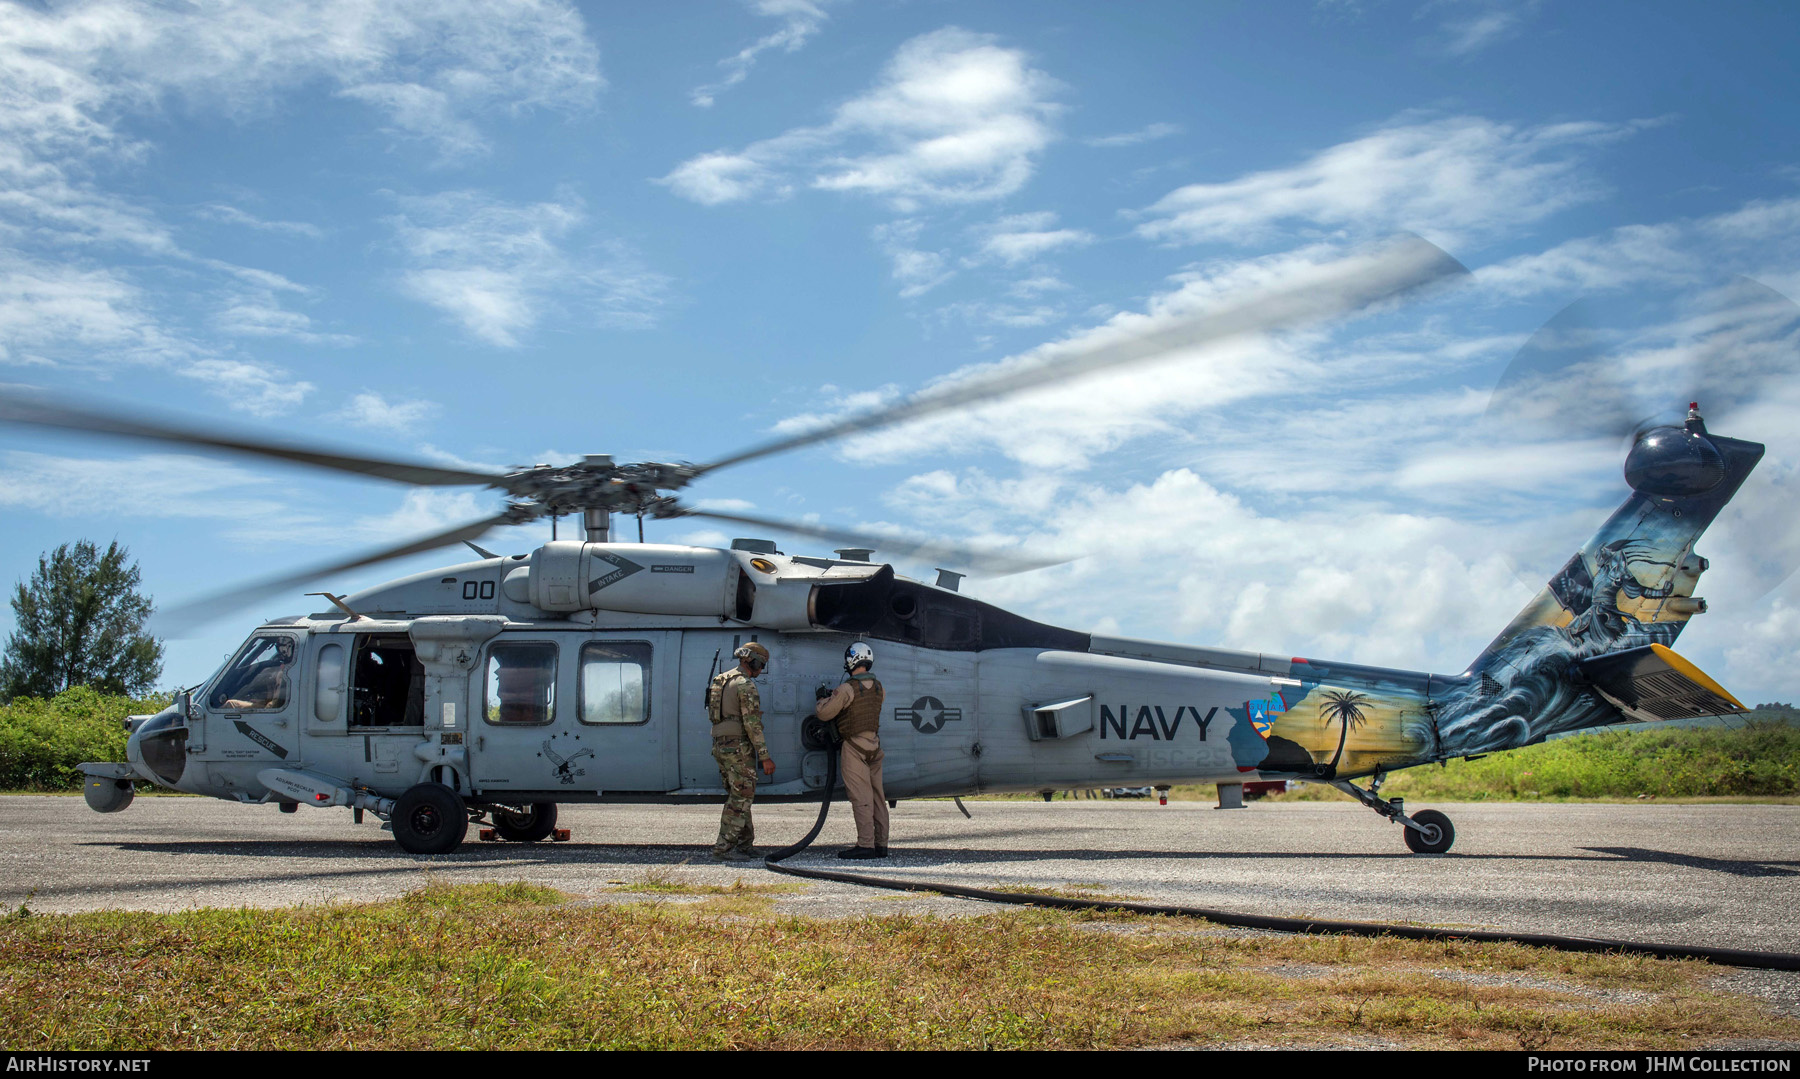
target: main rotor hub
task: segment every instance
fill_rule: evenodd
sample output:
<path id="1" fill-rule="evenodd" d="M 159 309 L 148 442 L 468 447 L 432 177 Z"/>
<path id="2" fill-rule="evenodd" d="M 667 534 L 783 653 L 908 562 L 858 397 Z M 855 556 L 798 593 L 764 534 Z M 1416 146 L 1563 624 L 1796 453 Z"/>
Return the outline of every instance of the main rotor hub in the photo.
<path id="1" fill-rule="evenodd" d="M 592 510 L 631 515 L 649 513 L 653 505 L 671 501 L 661 492 L 683 488 L 700 472 L 696 466 L 684 463 L 646 462 L 619 465 L 608 455 L 595 454 L 573 464 L 558 466 L 538 465 L 509 472 L 498 485 L 516 497 L 541 506 L 544 513 L 559 515 Z"/>

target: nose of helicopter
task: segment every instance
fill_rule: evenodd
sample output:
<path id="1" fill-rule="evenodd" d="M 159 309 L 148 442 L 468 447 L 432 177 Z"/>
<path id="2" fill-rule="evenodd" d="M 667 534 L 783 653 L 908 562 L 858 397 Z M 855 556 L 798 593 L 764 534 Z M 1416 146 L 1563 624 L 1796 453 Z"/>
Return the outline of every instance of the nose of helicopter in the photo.
<path id="1" fill-rule="evenodd" d="M 127 760 L 141 777 L 164 786 L 174 787 L 180 782 L 186 764 L 188 731 L 184 716 L 175 705 L 149 717 L 137 726 L 128 739 L 126 747 Z"/>

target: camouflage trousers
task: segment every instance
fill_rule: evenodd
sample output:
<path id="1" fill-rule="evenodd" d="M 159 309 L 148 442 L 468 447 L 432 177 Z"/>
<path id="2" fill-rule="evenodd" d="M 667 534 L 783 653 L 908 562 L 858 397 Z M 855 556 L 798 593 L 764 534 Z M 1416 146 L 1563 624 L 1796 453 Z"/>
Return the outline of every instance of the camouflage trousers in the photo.
<path id="1" fill-rule="evenodd" d="M 718 763 L 727 798 L 722 812 L 719 832 L 713 848 L 715 855 L 732 850 L 748 850 L 754 846 L 754 828 L 751 811 L 756 787 L 757 759 L 749 743 L 741 737 L 722 737 L 713 740 L 713 756 Z"/>

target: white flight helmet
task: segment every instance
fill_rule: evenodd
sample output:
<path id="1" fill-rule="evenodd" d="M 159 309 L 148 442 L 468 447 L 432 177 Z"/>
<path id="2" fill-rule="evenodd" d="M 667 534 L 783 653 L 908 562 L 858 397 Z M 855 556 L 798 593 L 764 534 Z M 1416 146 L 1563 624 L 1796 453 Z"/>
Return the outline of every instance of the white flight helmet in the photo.
<path id="1" fill-rule="evenodd" d="M 844 669 L 846 673 L 852 673 L 857 666 L 866 666 L 872 670 L 874 662 L 874 654 L 870 646 L 862 642 L 856 642 L 847 647 L 844 656 Z"/>

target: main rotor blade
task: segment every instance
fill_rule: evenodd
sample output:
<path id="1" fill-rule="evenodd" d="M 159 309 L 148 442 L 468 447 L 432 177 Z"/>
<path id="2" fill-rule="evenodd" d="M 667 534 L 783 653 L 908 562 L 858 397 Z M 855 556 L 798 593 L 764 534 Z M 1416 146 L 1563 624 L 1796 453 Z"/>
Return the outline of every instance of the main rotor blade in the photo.
<path id="1" fill-rule="evenodd" d="M 912 557 L 966 567 L 982 576 L 999 577 L 1065 563 L 1074 560 L 1068 557 L 1037 555 L 939 542 L 901 535 L 866 532 L 789 520 L 688 509 L 684 507 L 676 516 L 709 518 L 865 547 L 902 557 Z"/>
<path id="2" fill-rule="evenodd" d="M 520 520 L 518 513 L 507 512 L 398 545 L 345 560 L 316 566 L 266 579 L 184 604 L 153 616 L 152 631 L 158 636 L 175 637 L 255 601 L 320 578 L 381 562 L 477 539 L 495 527 Z"/>
<path id="3" fill-rule="evenodd" d="M 0 399 L 0 422 L 94 433 L 187 445 L 262 457 L 421 486 L 502 485 L 503 474 L 478 472 L 322 451 L 242 436 L 220 434 L 171 423 L 132 418 L 67 404 L 38 400 Z"/>
<path id="4" fill-rule="evenodd" d="M 1147 361 L 1177 350 L 1214 343 L 1231 337 L 1290 328 L 1354 311 L 1468 271 L 1452 257 L 1423 238 L 1409 236 L 1377 249 L 1353 255 L 1320 270 L 1298 285 L 1268 291 L 1155 331 L 1128 338 L 1045 349 L 1051 357 L 1037 365 L 925 391 L 895 405 L 767 442 L 699 467 L 698 474 L 849 435 L 864 433 L 951 409 L 984 402 L 1102 370 Z"/>

